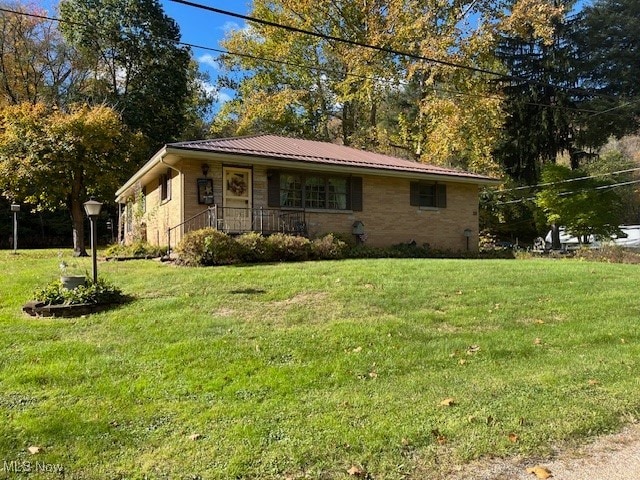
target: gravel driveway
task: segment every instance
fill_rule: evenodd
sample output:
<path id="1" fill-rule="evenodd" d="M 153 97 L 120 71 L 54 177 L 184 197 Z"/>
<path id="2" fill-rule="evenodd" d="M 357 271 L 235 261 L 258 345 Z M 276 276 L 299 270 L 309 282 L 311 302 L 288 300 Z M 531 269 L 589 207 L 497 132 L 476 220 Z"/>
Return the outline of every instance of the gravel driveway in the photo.
<path id="1" fill-rule="evenodd" d="M 540 477 L 526 471 L 538 466 L 548 470 L 554 480 L 640 480 L 640 424 L 628 426 L 619 433 L 601 437 L 592 443 L 581 447 L 558 451 L 551 459 L 536 459 L 514 458 L 509 460 L 497 459 L 474 462 L 447 476 L 447 480 L 535 480 Z"/>

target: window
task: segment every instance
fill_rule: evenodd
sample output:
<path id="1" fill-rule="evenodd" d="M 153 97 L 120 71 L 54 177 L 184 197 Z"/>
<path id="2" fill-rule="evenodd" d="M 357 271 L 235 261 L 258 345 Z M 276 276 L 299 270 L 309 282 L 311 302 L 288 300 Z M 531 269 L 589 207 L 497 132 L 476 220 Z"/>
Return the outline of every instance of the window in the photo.
<path id="1" fill-rule="evenodd" d="M 336 209 L 343 210 L 347 208 L 347 178 L 329 178 L 327 182 L 327 200 L 329 209 Z"/>
<path id="2" fill-rule="evenodd" d="M 304 188 L 305 208 L 325 209 L 327 206 L 326 198 L 327 190 L 326 185 L 327 179 L 315 176 L 306 177 Z"/>
<path id="3" fill-rule="evenodd" d="M 282 207 L 337 210 L 362 210 L 362 179 L 358 177 L 327 176 L 313 173 L 295 173 L 271 171 L 269 175 L 269 207 Z"/>
<path id="4" fill-rule="evenodd" d="M 160 196 L 160 201 L 167 201 L 171 199 L 171 171 L 172 170 L 168 169 L 166 174 L 161 174 L 159 182 Z"/>
<path id="5" fill-rule="evenodd" d="M 410 205 L 414 206 L 425 207 L 446 208 L 446 185 L 440 183 L 412 182 L 410 186 Z"/>
<path id="6" fill-rule="evenodd" d="M 300 175 L 288 174 L 280 174 L 280 201 L 279 206 L 288 207 L 302 207 L 302 181 Z"/>

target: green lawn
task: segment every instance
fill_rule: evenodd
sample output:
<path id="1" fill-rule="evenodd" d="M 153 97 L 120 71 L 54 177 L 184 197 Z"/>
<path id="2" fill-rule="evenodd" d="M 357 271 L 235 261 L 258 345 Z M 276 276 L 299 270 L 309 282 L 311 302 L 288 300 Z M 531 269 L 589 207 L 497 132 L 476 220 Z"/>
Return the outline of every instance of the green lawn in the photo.
<path id="1" fill-rule="evenodd" d="M 485 455 L 545 454 L 553 445 L 607 432 L 640 415 L 640 271 L 637 266 L 558 260 L 367 260 L 192 269 L 145 261 L 100 263 L 99 272 L 137 300 L 115 310 L 76 319 L 36 319 L 22 315 L 20 308 L 34 289 L 57 277 L 57 251 L 0 253 L 0 450 L 0 461 L 64 466 L 66 479 L 114 479 L 349 478 L 348 469 L 355 465 L 375 479 L 434 478 L 449 466 Z M 28 478 L 58 478 L 60 474 L 32 474 Z M 22 478 L 5 469 L 0 478 Z M 30 446 L 43 447 L 37 455 L 27 453 Z M 449 397 L 453 405 L 440 405 Z"/>

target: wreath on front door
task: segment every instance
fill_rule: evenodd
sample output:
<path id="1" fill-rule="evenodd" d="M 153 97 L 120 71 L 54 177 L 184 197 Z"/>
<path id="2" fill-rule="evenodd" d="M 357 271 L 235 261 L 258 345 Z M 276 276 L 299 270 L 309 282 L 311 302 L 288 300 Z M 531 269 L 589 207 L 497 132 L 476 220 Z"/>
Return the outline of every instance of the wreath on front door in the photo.
<path id="1" fill-rule="evenodd" d="M 243 196 L 247 191 L 247 184 L 244 179 L 242 175 L 235 175 L 227 181 L 227 190 L 231 192 L 236 196 Z"/>

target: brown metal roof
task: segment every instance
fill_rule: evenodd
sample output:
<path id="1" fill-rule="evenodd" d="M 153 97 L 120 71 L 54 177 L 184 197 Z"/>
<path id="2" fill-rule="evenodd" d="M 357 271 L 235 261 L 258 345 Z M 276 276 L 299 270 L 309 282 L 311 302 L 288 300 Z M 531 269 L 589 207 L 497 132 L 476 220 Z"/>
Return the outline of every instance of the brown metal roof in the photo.
<path id="1" fill-rule="evenodd" d="M 291 138 L 266 134 L 254 136 L 215 139 L 174 143 L 166 145 L 169 147 L 194 151 L 223 153 L 293 160 L 318 164 L 335 165 L 417 173 L 452 176 L 483 181 L 495 181 L 496 179 L 455 169 L 425 164 L 395 157 L 366 151 L 350 147 L 324 142 Z"/>

